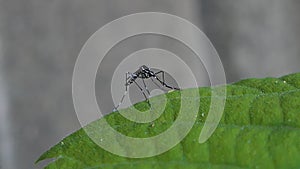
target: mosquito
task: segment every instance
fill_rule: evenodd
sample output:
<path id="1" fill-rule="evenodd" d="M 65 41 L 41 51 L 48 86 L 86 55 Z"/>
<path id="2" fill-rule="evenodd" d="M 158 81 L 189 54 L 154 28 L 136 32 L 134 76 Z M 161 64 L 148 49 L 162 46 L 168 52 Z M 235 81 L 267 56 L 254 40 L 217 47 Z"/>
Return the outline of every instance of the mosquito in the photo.
<path id="1" fill-rule="evenodd" d="M 161 71 L 155 72 L 153 71 L 148 67 L 144 65 L 141 65 L 138 70 L 133 73 L 127 72 L 125 75 L 125 91 L 118 105 L 114 107 L 113 111 L 117 111 L 117 110 L 122 103 L 128 91 L 128 87 L 132 84 L 135 84 L 139 89 L 142 93 L 149 105 L 149 99 L 146 94 L 144 90 L 146 90 L 147 94 L 150 95 L 150 93 L 145 82 L 145 79 L 151 79 L 152 82 L 161 89 L 164 90 L 162 87 L 163 86 L 170 89 L 175 90 L 180 90 L 179 88 L 173 87 L 165 83 L 165 77 L 164 79 L 165 73 L 166 72 L 159 70 Z M 140 79 L 141 79 L 143 84 L 143 88 L 144 87 L 143 89 L 140 84 L 135 80 Z M 160 73 L 162 76 L 162 81 L 158 76 Z"/>

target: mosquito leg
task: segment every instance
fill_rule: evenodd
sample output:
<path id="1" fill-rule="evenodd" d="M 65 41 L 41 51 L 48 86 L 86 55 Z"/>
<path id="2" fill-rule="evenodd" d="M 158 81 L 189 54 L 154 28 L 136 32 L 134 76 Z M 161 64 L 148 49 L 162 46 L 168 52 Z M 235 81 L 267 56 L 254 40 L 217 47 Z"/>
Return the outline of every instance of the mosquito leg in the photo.
<path id="1" fill-rule="evenodd" d="M 155 73 L 155 75 L 162 74 L 163 80 L 164 82 L 164 71 L 159 71 Z"/>
<path id="2" fill-rule="evenodd" d="M 143 84 L 146 91 L 147 91 L 148 95 L 150 95 L 150 93 L 145 83 L 144 79 L 142 79 Z"/>
<path id="3" fill-rule="evenodd" d="M 136 81 L 133 81 L 137 86 L 140 90 L 144 96 L 147 102 L 149 103 L 149 100 L 144 91 Z"/>
<path id="4" fill-rule="evenodd" d="M 153 77 L 150 78 L 153 83 L 162 90 L 165 91 L 167 89 L 162 88 L 161 85 L 157 84 L 153 79 Z"/>
<path id="5" fill-rule="evenodd" d="M 179 88 L 173 87 L 165 83 L 164 74 L 166 73 L 164 71 L 160 71 L 156 73 L 155 72 L 154 78 L 158 81 L 164 86 L 170 89 L 177 90 L 181 90 Z M 164 80 L 160 80 L 156 75 L 160 74 L 161 72 L 162 75 L 162 79 Z"/>
<path id="6" fill-rule="evenodd" d="M 118 108 L 122 103 L 124 99 L 127 94 L 128 90 L 127 79 L 128 81 L 128 76 L 129 72 L 128 71 L 125 75 L 125 91 L 118 105 L 114 107 L 113 112 L 117 111 Z"/>
<path id="7" fill-rule="evenodd" d="M 144 91 L 139 84 L 135 81 L 134 82 L 138 88 L 139 88 L 146 100 L 146 101 L 151 108 L 151 105 L 148 98 L 145 93 Z"/>

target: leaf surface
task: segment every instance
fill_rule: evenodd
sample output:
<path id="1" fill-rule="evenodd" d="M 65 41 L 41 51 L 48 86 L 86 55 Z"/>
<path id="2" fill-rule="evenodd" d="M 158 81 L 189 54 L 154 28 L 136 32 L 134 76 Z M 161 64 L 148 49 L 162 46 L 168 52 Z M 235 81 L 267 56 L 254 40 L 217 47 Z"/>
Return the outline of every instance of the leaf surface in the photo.
<path id="1" fill-rule="evenodd" d="M 198 139 L 206 118 L 210 106 L 211 94 L 211 88 L 205 87 L 187 90 L 200 93 L 200 106 L 196 122 L 189 133 L 180 143 L 170 150 L 160 155 L 153 157 L 138 159 L 121 157 L 106 151 L 93 142 L 87 135 L 82 128 L 64 139 L 42 155 L 37 161 L 53 158 L 55 160 L 44 168 L 51 169 L 77 169 L 117 169 L 121 168 L 132 169 L 157 169 L 162 168 L 166 169 L 170 168 L 205 169 L 238 169 L 243 168 L 285 169 L 300 168 L 300 73 L 296 73 L 279 78 L 249 79 L 243 80 L 226 86 L 227 90 L 225 109 L 221 120 L 217 128 L 211 137 L 204 144 L 199 144 Z M 101 120 L 105 120 L 116 130 L 128 136 L 144 138 L 154 136 L 167 130 L 176 119 L 180 103 L 180 92 L 177 91 L 166 94 L 167 100 L 167 105 L 163 114 L 152 123 L 135 123 L 125 118 L 117 112 L 112 113 L 86 126 L 87 127 L 97 126 Z M 133 106 L 139 109 L 147 109 L 147 105 L 144 101 Z M 161 96 L 150 98 L 154 101 L 160 101 Z M 130 114 L 130 108 L 123 110 L 124 111 Z"/>

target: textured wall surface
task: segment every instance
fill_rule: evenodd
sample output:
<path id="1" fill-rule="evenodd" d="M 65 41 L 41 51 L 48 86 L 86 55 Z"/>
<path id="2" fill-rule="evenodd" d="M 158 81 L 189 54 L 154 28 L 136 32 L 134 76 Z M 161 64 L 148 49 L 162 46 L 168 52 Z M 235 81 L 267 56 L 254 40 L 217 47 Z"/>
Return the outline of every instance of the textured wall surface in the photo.
<path id="1" fill-rule="evenodd" d="M 243 1 L 233 0 L 226 1 L 218 0 L 211 1 L 202 1 L 201 9 L 202 13 L 202 21 L 204 29 L 210 39 L 218 50 L 224 65 L 227 76 L 229 82 L 235 81 L 240 78 L 251 77 L 256 77 L 277 76 L 287 74 L 293 72 L 299 72 L 300 54 L 300 50 L 299 46 L 300 42 L 300 21 L 298 18 L 299 14 L 300 2 L 291 0 L 284 1 L 282 0 L 255 0 L 251 1 L 241 0 Z"/>

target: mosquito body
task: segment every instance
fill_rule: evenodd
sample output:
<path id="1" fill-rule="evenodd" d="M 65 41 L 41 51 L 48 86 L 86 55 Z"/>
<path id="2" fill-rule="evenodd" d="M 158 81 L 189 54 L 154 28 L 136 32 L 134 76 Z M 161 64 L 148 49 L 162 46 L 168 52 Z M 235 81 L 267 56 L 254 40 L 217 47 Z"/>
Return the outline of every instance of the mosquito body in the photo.
<path id="1" fill-rule="evenodd" d="M 138 78 L 143 79 L 147 79 L 151 77 L 155 77 L 155 73 L 148 68 L 148 67 L 144 65 L 140 67 L 136 72 L 132 73 L 128 72 L 126 73 L 127 77 L 126 78 L 126 82 L 125 86 L 129 86 L 130 84 L 134 83 L 134 81 Z M 129 74 L 129 78 L 128 76 Z"/>
<path id="2" fill-rule="evenodd" d="M 120 102 L 113 110 L 113 111 L 117 111 L 118 108 L 122 103 L 128 91 L 128 87 L 132 84 L 135 84 L 139 89 L 142 93 L 148 103 L 148 98 L 145 92 L 146 89 L 147 94 L 150 95 L 150 93 L 145 82 L 145 79 L 151 79 L 152 82 L 161 89 L 164 90 L 162 87 L 162 86 L 173 90 L 180 90 L 179 88 L 173 87 L 165 83 L 164 75 L 165 73 L 164 71 L 160 71 L 156 72 L 153 71 L 148 67 L 144 65 L 142 65 L 138 70 L 133 73 L 127 72 L 125 75 L 125 81 L 126 79 L 125 86 L 125 91 L 122 97 Z M 140 79 L 141 79 L 143 84 L 143 88 L 144 87 L 143 89 L 140 84 L 135 80 Z M 161 79 L 156 75 L 161 74 L 162 74 L 162 79 Z"/>

